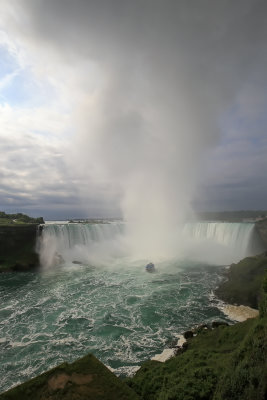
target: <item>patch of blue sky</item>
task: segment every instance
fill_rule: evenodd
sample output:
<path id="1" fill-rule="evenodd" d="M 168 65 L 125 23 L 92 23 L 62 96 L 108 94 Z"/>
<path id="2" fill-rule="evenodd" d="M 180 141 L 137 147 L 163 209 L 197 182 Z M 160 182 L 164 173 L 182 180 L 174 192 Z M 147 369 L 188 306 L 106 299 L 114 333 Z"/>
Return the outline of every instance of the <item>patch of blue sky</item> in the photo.
<path id="1" fill-rule="evenodd" d="M 15 56 L 11 54 L 5 46 L 0 45 L 0 104 L 6 103 L 13 107 L 20 106 L 31 107 L 36 107 L 44 105 L 56 97 L 56 89 L 46 81 L 37 81 L 29 66 L 22 68 L 19 64 Z"/>
<path id="2" fill-rule="evenodd" d="M 2 82 L 6 83 L 1 86 L 1 79 L 0 82 L 0 103 L 7 103 L 11 106 L 17 106 L 36 107 L 41 106 L 48 103 L 49 100 L 55 98 L 56 92 L 54 88 L 46 82 L 37 82 L 34 77 L 30 70 L 25 70 L 9 71 L 9 74 L 2 76 Z"/>
<path id="3" fill-rule="evenodd" d="M 17 60 L 13 57 L 7 49 L 6 46 L 0 44 L 0 79 L 1 79 L 7 74 L 8 74 L 13 71 L 18 69 L 19 67 Z"/>

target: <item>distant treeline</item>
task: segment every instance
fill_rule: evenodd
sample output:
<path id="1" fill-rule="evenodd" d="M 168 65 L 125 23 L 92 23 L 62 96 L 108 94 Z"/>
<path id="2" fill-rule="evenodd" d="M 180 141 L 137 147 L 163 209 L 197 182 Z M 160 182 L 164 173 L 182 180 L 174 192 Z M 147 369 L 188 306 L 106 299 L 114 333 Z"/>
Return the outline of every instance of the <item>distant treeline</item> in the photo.
<path id="1" fill-rule="evenodd" d="M 245 210 L 241 211 L 234 211 L 212 212 L 201 212 L 197 213 L 197 217 L 202 220 L 212 220 L 231 221 L 240 221 L 248 219 L 252 219 L 263 218 L 267 217 L 267 211 L 259 210 Z"/>
<path id="2" fill-rule="evenodd" d="M 1 211 L 0 212 L 0 223 L 4 223 L 8 224 L 15 223 L 30 223 L 43 224 L 44 222 L 43 217 L 35 218 L 29 217 L 28 215 L 20 213 L 14 214 L 6 214 L 5 212 Z"/>

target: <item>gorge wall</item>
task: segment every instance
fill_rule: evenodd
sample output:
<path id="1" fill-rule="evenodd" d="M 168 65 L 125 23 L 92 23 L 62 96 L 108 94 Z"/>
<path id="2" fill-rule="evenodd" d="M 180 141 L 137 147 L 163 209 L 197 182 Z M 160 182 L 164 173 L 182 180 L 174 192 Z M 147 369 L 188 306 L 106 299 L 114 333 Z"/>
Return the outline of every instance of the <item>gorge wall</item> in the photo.
<path id="1" fill-rule="evenodd" d="M 267 218 L 263 218 L 265 219 L 260 220 L 255 223 L 255 227 L 256 231 L 258 234 L 266 250 L 267 250 Z"/>
<path id="2" fill-rule="evenodd" d="M 37 267 L 39 264 L 39 258 L 36 252 L 36 241 L 38 224 L 19 224 L 17 225 L 0 225 L 0 272 L 7 271 L 22 271 Z"/>

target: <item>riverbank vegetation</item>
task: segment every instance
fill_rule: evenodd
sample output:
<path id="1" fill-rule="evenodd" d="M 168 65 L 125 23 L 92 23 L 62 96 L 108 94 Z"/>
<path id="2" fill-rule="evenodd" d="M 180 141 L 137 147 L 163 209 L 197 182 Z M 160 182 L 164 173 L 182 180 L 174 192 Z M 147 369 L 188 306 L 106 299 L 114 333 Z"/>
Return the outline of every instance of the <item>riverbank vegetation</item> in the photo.
<path id="1" fill-rule="evenodd" d="M 144 400 L 254 400 L 265 400 L 267 393 L 267 300 L 267 277 L 265 273 L 265 280 L 255 296 L 259 301 L 260 316 L 232 326 L 221 325 L 214 329 L 201 329 L 196 337 L 188 339 L 186 351 L 164 363 L 149 361 L 143 364 L 141 368 L 132 379 L 127 380 L 128 385 Z M 247 273 L 247 282 L 252 277 Z M 260 259 L 256 258 L 256 265 Z M 265 271 L 267 266 L 265 259 Z"/>
<path id="2" fill-rule="evenodd" d="M 43 217 L 33 218 L 28 216 L 28 215 L 20 213 L 12 214 L 6 214 L 5 212 L 1 211 L 0 212 L 0 225 L 10 225 L 29 224 L 43 224 L 44 222 Z"/>
<path id="3" fill-rule="evenodd" d="M 254 221 L 263 219 L 267 217 L 267 210 L 243 210 L 241 211 L 233 211 L 211 212 L 199 212 L 196 214 L 198 218 L 202 220 L 217 221 L 238 222 L 240 222 L 248 220 Z"/>
<path id="4" fill-rule="evenodd" d="M 261 254 L 253 257 L 248 257 L 235 264 L 232 264 L 226 274 L 225 280 L 216 291 L 217 296 L 227 303 L 248 306 L 253 308 L 257 308 L 260 300 L 261 290 L 260 290 L 264 274 L 267 268 L 267 251 Z"/>

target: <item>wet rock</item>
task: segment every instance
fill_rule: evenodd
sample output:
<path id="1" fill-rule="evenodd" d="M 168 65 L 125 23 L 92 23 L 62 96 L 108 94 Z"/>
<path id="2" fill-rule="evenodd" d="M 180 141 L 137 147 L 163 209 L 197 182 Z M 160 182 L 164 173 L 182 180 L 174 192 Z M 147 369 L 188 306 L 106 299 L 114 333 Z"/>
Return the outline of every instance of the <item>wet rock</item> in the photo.
<path id="1" fill-rule="evenodd" d="M 213 321 L 211 325 L 212 328 L 216 328 L 220 326 L 226 326 L 230 325 L 226 322 L 222 321 Z"/>
<path id="2" fill-rule="evenodd" d="M 171 341 L 167 343 L 167 348 L 169 348 L 169 349 L 177 347 L 177 340 L 175 339 L 173 340 L 171 340 Z"/>
<path id="3" fill-rule="evenodd" d="M 203 325 L 200 325 L 193 329 L 193 334 L 198 334 L 204 331 L 212 329 L 211 328 L 210 326 L 206 324 L 201 324 Z"/>
<path id="4" fill-rule="evenodd" d="M 190 329 L 189 331 L 184 332 L 184 337 L 185 339 L 192 338 L 193 337 L 193 333 Z"/>

